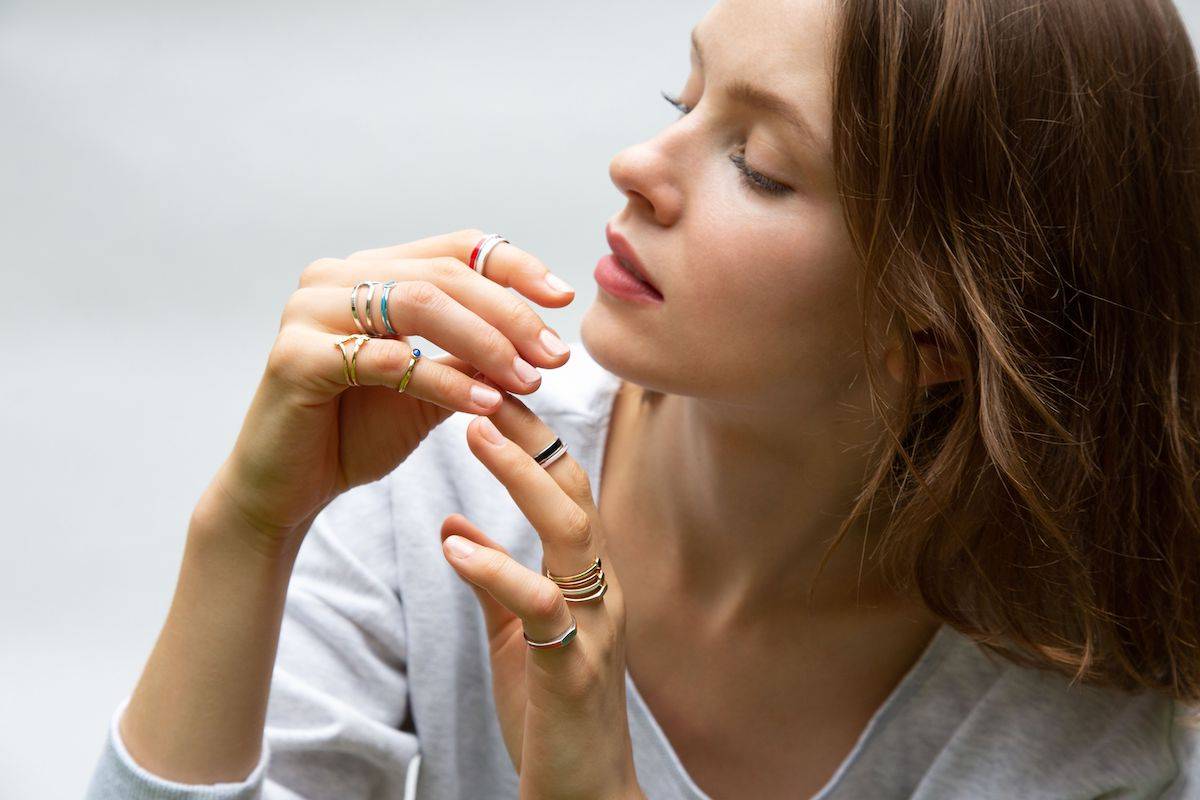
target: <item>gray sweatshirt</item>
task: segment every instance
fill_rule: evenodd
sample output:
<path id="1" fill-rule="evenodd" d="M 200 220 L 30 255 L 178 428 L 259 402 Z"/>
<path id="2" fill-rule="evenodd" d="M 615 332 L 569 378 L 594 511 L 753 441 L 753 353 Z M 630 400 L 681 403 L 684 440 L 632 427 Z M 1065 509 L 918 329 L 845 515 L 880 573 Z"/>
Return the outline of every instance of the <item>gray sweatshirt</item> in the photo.
<path id="1" fill-rule="evenodd" d="M 410 457 L 385 478 L 341 494 L 318 515 L 300 549 L 288 593 L 259 764 L 242 782 L 192 786 L 162 779 L 135 763 L 122 744 L 117 724 L 129 697 L 117 704 L 85 800 L 314 800 L 518 798 L 518 781 L 502 739 L 492 697 L 487 643 L 477 599 L 443 558 L 438 531 L 445 516 L 461 511 L 535 572 L 540 566 L 541 540 L 500 483 L 470 453 L 464 440 L 468 414 L 455 414 L 435 429 Z M 1075 686 L 1052 673 L 1019 667 L 991 655 L 944 625 L 875 714 L 828 784 L 811 800 L 880 800 L 888 798 L 1071 798 L 1200 798 L 1200 733 L 1175 719 L 1180 709 L 1167 697 Z M 618 378 L 601 368 L 576 341 L 567 365 L 543 371 L 543 385 L 523 400 L 557 431 L 599 488 L 604 444 Z M 628 715 L 639 783 L 650 800 L 711 800 L 687 772 L 627 672 Z"/>

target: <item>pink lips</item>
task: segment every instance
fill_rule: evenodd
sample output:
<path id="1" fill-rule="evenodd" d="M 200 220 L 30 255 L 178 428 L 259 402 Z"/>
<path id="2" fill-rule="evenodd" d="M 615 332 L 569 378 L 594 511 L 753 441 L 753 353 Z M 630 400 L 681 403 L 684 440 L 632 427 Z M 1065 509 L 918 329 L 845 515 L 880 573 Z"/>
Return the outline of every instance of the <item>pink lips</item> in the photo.
<path id="1" fill-rule="evenodd" d="M 631 272 L 661 295 L 658 289 L 650 279 L 644 266 L 638 258 L 632 246 L 627 239 L 614 229 L 610 223 L 605 228 L 606 238 L 612 252 L 625 268 Z"/>

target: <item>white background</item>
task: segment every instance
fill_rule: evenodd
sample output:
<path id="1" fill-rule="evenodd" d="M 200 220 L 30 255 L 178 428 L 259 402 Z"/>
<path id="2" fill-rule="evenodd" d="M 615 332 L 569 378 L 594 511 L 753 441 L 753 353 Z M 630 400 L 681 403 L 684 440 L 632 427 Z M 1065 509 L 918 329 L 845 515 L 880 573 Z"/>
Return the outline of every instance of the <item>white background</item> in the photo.
<path id="1" fill-rule="evenodd" d="M 579 290 L 572 306 L 542 316 L 571 341 L 596 292 L 590 271 L 606 248 L 602 227 L 625 203 L 607 175 L 610 158 L 623 147 L 649 137 L 676 116 L 658 91 L 679 92 L 688 70 L 688 31 L 710 6 L 689 0 L 566 2 L 314 3 L 0 2 L 0 336 L 6 355 L 0 386 L 0 498 L 3 502 L 0 567 L 0 800 L 79 798 L 100 751 L 112 710 L 136 681 L 170 603 L 190 509 L 232 445 L 300 269 L 313 260 L 471 226 L 499 232 L 538 256 Z M 1180 4 L 1193 32 L 1200 26 L 1200 9 L 1188 0 Z"/>

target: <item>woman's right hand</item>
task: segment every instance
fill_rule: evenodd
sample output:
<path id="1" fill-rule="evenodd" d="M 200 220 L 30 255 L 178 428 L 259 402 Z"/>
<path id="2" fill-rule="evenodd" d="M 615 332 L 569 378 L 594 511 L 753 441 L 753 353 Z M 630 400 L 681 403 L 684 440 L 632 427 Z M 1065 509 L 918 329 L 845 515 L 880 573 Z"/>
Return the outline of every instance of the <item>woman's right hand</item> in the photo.
<path id="1" fill-rule="evenodd" d="M 274 553 L 284 550 L 331 500 L 351 487 L 381 479 L 403 461 L 433 428 L 456 410 L 485 415 L 499 407 L 498 393 L 472 377 L 477 371 L 512 393 L 527 394 L 538 388 L 540 378 L 530 366 L 531 383 L 522 378 L 520 364 L 557 368 L 570 354 L 549 349 L 541 336 L 549 330 L 525 300 L 506 290 L 507 286 L 544 307 L 563 307 L 573 299 L 573 291 L 556 289 L 545 281 L 549 271 L 538 259 L 504 241 L 490 251 L 483 276 L 467 266 L 472 250 L 486 234 L 473 228 L 387 248 L 357 251 L 345 259 L 321 258 L 307 266 L 286 305 L 267 365 L 234 447 L 200 502 L 229 506 L 257 532 L 254 547 Z M 397 333 L 364 341 L 355 360 L 358 387 L 347 386 L 341 354 L 335 343 L 358 331 L 350 308 L 351 289 L 363 280 L 396 281 L 388 299 L 388 316 Z M 447 351 L 447 356 L 418 358 L 404 393 L 395 390 L 412 355 L 408 335 L 419 335 Z M 377 286 L 370 311 L 378 332 L 385 332 L 380 313 L 381 287 Z M 359 287 L 358 311 L 365 324 L 367 287 Z"/>

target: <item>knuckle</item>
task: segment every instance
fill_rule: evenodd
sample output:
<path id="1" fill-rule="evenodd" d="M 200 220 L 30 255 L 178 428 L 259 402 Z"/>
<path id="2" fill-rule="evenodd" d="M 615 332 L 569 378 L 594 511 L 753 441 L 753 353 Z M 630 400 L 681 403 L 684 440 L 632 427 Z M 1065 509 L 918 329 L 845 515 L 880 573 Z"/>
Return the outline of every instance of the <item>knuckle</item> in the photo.
<path id="1" fill-rule="evenodd" d="M 452 279 L 461 275 L 465 266 L 462 262 L 455 258 L 450 256 L 442 256 L 430 259 L 429 267 L 432 274 L 435 278 L 444 279 Z"/>
<path id="2" fill-rule="evenodd" d="M 329 257 L 323 257 L 310 262 L 301 272 L 298 284 L 299 288 L 317 285 L 327 276 L 336 269 L 340 268 L 344 262 L 340 259 Z"/>
<path id="3" fill-rule="evenodd" d="M 543 326 L 542 320 L 538 315 L 527 303 L 520 301 L 515 301 L 509 308 L 506 315 L 509 323 L 517 330 L 527 331 L 532 334 L 536 334 Z"/>
<path id="4" fill-rule="evenodd" d="M 398 340 L 383 338 L 374 338 L 372 342 L 372 347 L 364 350 L 364 353 L 371 351 L 381 375 L 400 375 L 406 367 L 412 349 Z"/>
<path id="5" fill-rule="evenodd" d="M 415 280 L 404 283 L 404 298 L 411 305 L 428 307 L 435 309 L 440 308 L 446 296 L 444 292 L 432 282 L 427 280 Z"/>
<path id="6" fill-rule="evenodd" d="M 473 243 L 487 235 L 485 232 L 478 228 L 468 228 L 460 231 L 459 235 Z"/>
<path id="7" fill-rule="evenodd" d="M 563 525 L 563 534 L 570 545 L 580 546 L 588 544 L 591 534 L 591 520 L 587 513 L 573 505 L 573 510 L 569 510 Z"/>
<path id="8" fill-rule="evenodd" d="M 455 369 L 440 369 L 433 373 L 434 378 L 430 381 L 429 372 L 423 373 L 426 380 L 432 383 L 434 393 L 439 397 L 448 398 L 463 394 L 463 390 L 459 388 L 465 377 Z M 404 362 L 405 367 L 407 364 L 407 357 Z"/>
<path id="9" fill-rule="evenodd" d="M 563 459 L 566 472 L 562 477 L 564 485 L 564 490 L 569 496 L 578 501 L 591 497 L 590 481 L 587 474 L 581 465 L 573 459 Z"/>
<path id="10" fill-rule="evenodd" d="M 595 691 L 599 678 L 596 668 L 587 659 L 580 659 L 572 670 L 566 675 L 561 678 L 559 691 L 564 698 L 573 701 L 582 701 L 590 698 Z"/>
<path id="11" fill-rule="evenodd" d="M 503 576 L 505 565 L 505 557 L 500 553 L 493 551 L 487 551 L 487 557 L 480 563 L 479 570 L 484 581 L 490 583 L 494 582 Z"/>
<path id="12" fill-rule="evenodd" d="M 295 327 L 291 325 L 286 325 L 281 327 L 268 356 L 266 371 L 269 375 L 279 378 L 293 375 L 306 360 L 304 353 L 304 347 Z"/>
<path id="13" fill-rule="evenodd" d="M 512 467 L 513 475 L 513 482 L 519 485 L 531 485 L 541 477 L 536 473 L 544 468 L 531 458 L 519 458 L 519 460 L 514 458 Z"/>
<path id="14" fill-rule="evenodd" d="M 557 613 L 561 603 L 565 602 L 558 586 L 544 576 L 536 576 L 536 581 L 531 594 L 530 610 L 534 615 L 544 618 L 554 617 Z"/>
<path id="15" fill-rule="evenodd" d="M 482 345 L 487 353 L 494 354 L 498 361 L 507 365 L 516 353 L 509 339 L 497 329 L 489 325 L 482 330 Z"/>
<path id="16" fill-rule="evenodd" d="M 285 304 L 281 317 L 281 326 L 305 314 L 312 306 L 311 298 L 316 290 L 313 286 L 302 286 L 293 291 Z"/>

